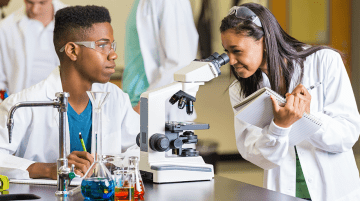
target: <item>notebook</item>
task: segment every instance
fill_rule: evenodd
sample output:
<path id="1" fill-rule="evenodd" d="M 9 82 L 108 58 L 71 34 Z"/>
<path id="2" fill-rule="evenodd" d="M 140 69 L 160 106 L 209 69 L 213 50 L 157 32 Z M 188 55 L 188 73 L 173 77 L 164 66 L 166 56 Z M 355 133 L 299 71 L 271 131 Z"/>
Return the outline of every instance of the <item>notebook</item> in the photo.
<path id="1" fill-rule="evenodd" d="M 271 123 L 273 116 L 273 109 L 272 102 L 269 95 L 273 95 L 278 100 L 279 105 L 283 105 L 287 102 L 282 96 L 270 89 L 265 87 L 258 90 L 249 96 L 244 99 L 238 104 L 233 107 L 239 111 L 235 115 L 238 119 L 258 127 L 263 128 Z M 310 114 L 304 113 L 302 118 L 297 121 L 293 124 L 289 134 L 289 143 L 291 147 L 299 143 L 314 133 L 320 128 L 322 124 L 321 120 L 314 116 Z"/>

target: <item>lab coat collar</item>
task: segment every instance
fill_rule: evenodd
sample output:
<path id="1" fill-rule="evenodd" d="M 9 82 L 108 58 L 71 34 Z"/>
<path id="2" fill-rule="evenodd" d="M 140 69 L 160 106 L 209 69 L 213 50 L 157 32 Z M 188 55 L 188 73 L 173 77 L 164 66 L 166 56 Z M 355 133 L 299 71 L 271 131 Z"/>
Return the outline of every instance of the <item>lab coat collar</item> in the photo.
<path id="1" fill-rule="evenodd" d="M 56 99 L 56 98 L 55 94 L 58 92 L 63 92 L 62 84 L 60 74 L 60 67 L 56 67 L 46 79 L 44 80 L 46 88 L 46 95 L 49 100 L 50 101 Z M 65 122 L 66 130 L 66 155 L 69 155 L 70 153 L 70 133 L 69 131 L 68 118 L 66 114 L 66 124 Z M 59 127 L 59 114 L 58 110 L 52 110 L 53 112 L 52 116 L 58 127 Z"/>
<path id="2" fill-rule="evenodd" d="M 46 90 L 46 94 L 50 101 L 56 99 L 55 93 L 59 92 L 63 92 L 63 90 L 60 75 L 60 67 L 56 67 L 46 79 L 45 81 L 47 86 Z"/>

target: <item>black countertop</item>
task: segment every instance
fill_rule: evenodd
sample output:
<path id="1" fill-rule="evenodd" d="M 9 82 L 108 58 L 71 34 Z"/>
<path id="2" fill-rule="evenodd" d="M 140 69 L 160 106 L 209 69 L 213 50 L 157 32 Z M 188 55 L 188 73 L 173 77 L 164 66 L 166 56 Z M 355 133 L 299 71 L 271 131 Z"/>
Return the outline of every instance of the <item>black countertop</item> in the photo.
<path id="1" fill-rule="evenodd" d="M 220 201 L 224 200 L 229 201 L 241 200 L 252 201 L 261 201 L 265 200 L 274 201 L 300 201 L 301 199 L 286 195 L 259 187 L 234 180 L 218 176 L 215 176 L 214 180 L 208 181 L 187 182 L 179 183 L 157 184 L 148 182 L 144 182 L 145 186 L 145 195 L 144 197 L 146 201 L 215 201 Z M 10 183 L 10 188 L 8 191 L 9 194 L 16 194 L 20 193 L 29 194 L 34 194 L 42 198 L 36 200 L 44 200 L 48 201 L 57 200 L 66 200 L 71 201 L 84 200 L 83 195 L 79 193 L 71 197 L 64 199 L 55 196 L 56 186 L 19 184 Z M 4 200 L 1 197 L 0 195 L 0 200 Z"/>

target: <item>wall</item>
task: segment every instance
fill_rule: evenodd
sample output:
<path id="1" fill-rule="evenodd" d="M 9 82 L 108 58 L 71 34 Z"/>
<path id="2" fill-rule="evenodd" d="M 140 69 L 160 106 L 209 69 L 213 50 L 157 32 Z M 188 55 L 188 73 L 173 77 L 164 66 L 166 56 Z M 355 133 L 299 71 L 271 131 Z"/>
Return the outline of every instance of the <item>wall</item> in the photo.
<path id="1" fill-rule="evenodd" d="M 360 105 L 360 13 L 358 12 L 360 8 L 360 1 L 356 0 L 352 0 L 351 5 L 352 10 L 351 15 L 352 22 L 351 33 L 352 42 L 351 45 L 351 50 L 352 54 L 351 55 L 352 77 L 351 76 L 352 85 L 357 103 L 359 109 Z M 353 149 L 355 153 L 360 154 L 360 142 L 358 141 L 356 145 Z"/>

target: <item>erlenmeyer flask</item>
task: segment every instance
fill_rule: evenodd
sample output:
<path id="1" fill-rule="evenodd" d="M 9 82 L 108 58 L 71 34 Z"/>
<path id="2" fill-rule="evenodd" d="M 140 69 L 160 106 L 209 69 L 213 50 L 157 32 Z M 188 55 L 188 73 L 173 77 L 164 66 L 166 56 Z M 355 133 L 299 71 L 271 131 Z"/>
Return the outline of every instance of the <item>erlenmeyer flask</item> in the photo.
<path id="1" fill-rule="evenodd" d="M 138 164 L 138 157 L 134 156 L 130 156 L 132 157 L 129 157 L 129 164 L 128 173 L 131 178 L 131 180 L 134 184 L 135 189 L 134 190 L 134 196 L 135 200 L 144 200 L 144 192 L 145 194 L 144 186 L 139 169 Z"/>
<path id="2" fill-rule="evenodd" d="M 86 91 L 91 101 L 93 109 L 92 129 L 92 133 L 95 137 L 95 143 L 96 147 L 95 152 L 95 160 L 94 162 L 84 176 L 81 185 L 81 191 L 86 200 L 109 200 L 113 198 L 114 190 L 114 182 L 110 173 L 103 163 L 102 158 L 102 107 L 108 96 L 110 92 L 100 92 Z"/>

